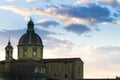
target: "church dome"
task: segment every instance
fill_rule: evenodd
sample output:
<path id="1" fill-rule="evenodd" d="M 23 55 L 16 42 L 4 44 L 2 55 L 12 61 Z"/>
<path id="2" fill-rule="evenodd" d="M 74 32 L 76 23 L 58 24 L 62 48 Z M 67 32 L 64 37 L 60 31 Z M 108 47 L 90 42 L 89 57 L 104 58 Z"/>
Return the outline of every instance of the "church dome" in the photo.
<path id="1" fill-rule="evenodd" d="M 35 44 L 42 45 L 42 41 L 40 37 L 35 33 L 26 33 L 20 38 L 19 43 L 19 45 L 30 44 Z"/>
<path id="2" fill-rule="evenodd" d="M 35 45 L 33 44 L 38 45 L 42 45 L 42 41 L 38 34 L 37 35 L 34 31 L 34 24 L 31 18 L 27 25 L 28 27 L 27 32 L 24 34 L 23 35 L 20 39 L 19 42 L 18 46 L 19 45 Z"/>

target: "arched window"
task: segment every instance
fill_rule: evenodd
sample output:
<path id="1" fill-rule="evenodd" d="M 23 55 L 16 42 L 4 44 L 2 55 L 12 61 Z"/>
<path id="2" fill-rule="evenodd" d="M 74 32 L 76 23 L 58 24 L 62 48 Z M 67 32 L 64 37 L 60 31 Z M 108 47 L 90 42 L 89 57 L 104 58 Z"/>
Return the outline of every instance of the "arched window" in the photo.
<path id="1" fill-rule="evenodd" d="M 27 48 L 23 48 L 23 56 L 27 56 L 28 54 Z"/>
<path id="2" fill-rule="evenodd" d="M 32 50 L 32 54 L 33 56 L 37 56 L 37 48 L 35 46 Z"/>

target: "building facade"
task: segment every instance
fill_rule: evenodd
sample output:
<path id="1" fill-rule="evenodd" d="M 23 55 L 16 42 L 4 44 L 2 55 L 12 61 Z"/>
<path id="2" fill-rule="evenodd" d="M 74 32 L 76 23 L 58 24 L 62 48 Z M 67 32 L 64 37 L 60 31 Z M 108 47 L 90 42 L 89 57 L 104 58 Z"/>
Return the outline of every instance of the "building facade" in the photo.
<path id="1" fill-rule="evenodd" d="M 19 40 L 18 45 L 18 58 L 17 60 L 13 59 L 12 54 L 13 56 L 13 48 L 9 39 L 8 45 L 5 48 L 5 54 L 6 52 L 5 59 L 6 60 L 0 61 L 0 77 L 5 80 L 74 80 L 83 79 L 83 61 L 79 58 L 65 58 L 47 59 L 43 59 L 43 48 L 44 48 L 42 40 L 38 34 L 36 33 L 35 32 L 34 28 L 34 24 L 32 20 L 31 18 L 27 25 L 27 28 L 26 33 L 23 34 Z"/>

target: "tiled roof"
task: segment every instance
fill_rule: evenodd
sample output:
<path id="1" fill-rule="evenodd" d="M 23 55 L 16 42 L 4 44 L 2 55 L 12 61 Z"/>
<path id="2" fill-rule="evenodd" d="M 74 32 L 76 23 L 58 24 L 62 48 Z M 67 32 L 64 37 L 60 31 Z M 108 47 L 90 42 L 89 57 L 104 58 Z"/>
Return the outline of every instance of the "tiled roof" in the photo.
<path id="1" fill-rule="evenodd" d="M 20 38 L 19 43 L 19 45 L 30 44 L 35 44 L 42 45 L 42 41 L 40 37 L 35 33 L 26 33 Z"/>
<path id="2" fill-rule="evenodd" d="M 13 60 L 12 62 L 16 62 L 14 63 L 19 62 L 34 62 L 47 63 L 54 63 L 59 62 L 57 63 L 62 62 L 73 62 L 77 60 L 81 60 L 79 61 L 83 63 L 83 61 L 79 58 L 58 58 L 56 59 L 42 59 L 38 60 L 26 59 Z"/>
<path id="3" fill-rule="evenodd" d="M 58 58 L 56 59 L 44 59 L 39 61 L 42 62 L 48 62 L 46 63 L 53 62 L 73 62 L 77 60 L 83 61 L 79 58 Z"/>

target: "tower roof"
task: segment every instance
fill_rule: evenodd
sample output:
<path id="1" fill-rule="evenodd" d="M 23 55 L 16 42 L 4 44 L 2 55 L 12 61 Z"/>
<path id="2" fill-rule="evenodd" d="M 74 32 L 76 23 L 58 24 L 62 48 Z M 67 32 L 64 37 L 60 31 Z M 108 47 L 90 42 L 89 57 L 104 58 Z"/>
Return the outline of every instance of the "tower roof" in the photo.
<path id="1" fill-rule="evenodd" d="M 19 41 L 19 44 L 17 45 L 35 45 L 33 44 L 38 45 L 42 45 L 42 41 L 39 35 L 35 33 L 34 28 L 34 23 L 30 17 L 30 20 L 27 25 L 27 32 L 24 34 L 22 36 Z"/>
<path id="2" fill-rule="evenodd" d="M 13 49 L 12 45 L 11 44 L 11 43 L 9 38 L 8 44 L 5 48 L 5 49 L 9 48 Z"/>

